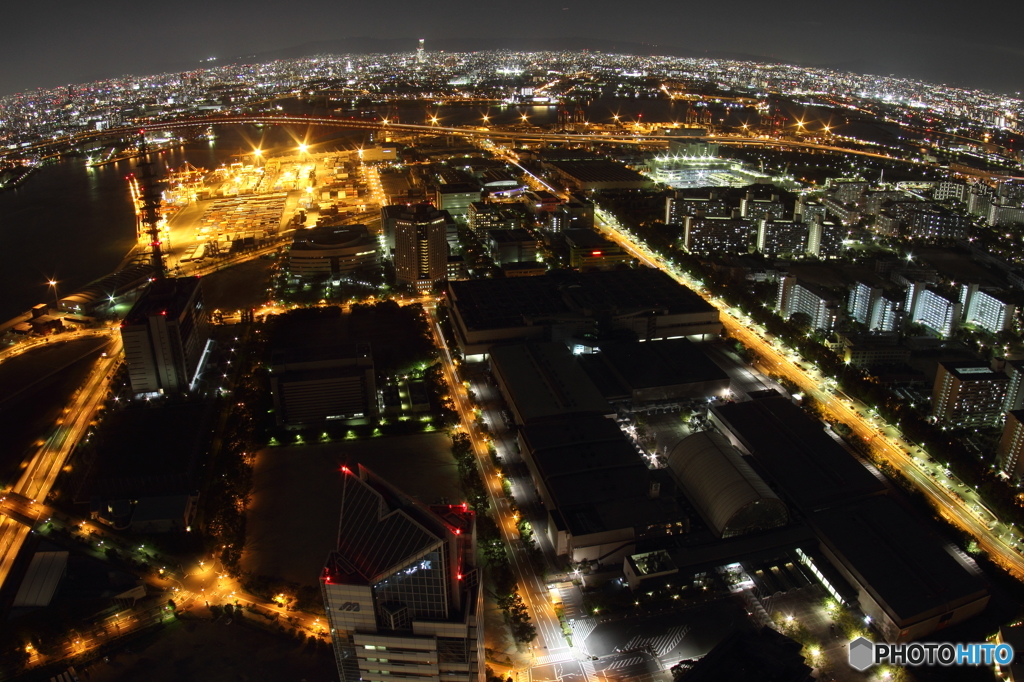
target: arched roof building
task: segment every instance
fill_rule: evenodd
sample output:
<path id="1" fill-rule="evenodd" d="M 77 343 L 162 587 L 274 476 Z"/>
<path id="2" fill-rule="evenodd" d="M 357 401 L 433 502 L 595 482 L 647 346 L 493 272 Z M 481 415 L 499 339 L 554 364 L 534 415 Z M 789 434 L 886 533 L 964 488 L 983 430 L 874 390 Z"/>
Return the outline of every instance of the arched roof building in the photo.
<path id="1" fill-rule="evenodd" d="M 787 507 L 757 474 L 725 437 L 713 432 L 703 432 L 690 435 L 677 443 L 668 454 L 668 465 L 678 478 L 691 501 L 718 536 L 724 538 L 742 535 L 750 532 L 784 526 L 790 521 Z"/>

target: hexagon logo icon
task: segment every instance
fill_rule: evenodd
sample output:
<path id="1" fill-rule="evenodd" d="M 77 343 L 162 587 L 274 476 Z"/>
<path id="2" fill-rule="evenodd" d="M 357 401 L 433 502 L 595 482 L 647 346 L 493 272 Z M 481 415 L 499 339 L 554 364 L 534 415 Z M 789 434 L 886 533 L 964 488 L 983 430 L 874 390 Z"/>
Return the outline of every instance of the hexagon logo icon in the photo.
<path id="1" fill-rule="evenodd" d="M 859 637 L 849 643 L 849 662 L 850 666 L 859 671 L 864 671 L 873 665 L 874 661 L 874 644 L 869 640 L 863 637 Z"/>

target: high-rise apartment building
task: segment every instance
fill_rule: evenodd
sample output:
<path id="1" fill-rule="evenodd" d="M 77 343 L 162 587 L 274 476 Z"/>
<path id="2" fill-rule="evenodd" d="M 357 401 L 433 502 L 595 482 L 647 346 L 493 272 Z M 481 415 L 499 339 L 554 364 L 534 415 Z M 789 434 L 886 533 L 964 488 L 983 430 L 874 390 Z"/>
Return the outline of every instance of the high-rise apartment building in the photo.
<path id="1" fill-rule="evenodd" d="M 800 254 L 805 253 L 809 230 L 808 224 L 795 220 L 785 220 L 763 219 L 757 222 L 757 250 L 765 255 L 772 256 L 783 254 Z"/>
<path id="2" fill-rule="evenodd" d="M 745 219 L 710 217 L 698 218 L 687 216 L 684 221 L 683 246 L 690 253 L 735 253 L 746 254 L 756 235 L 756 230 L 751 221 Z"/>
<path id="3" fill-rule="evenodd" d="M 416 682 L 482 682 L 484 675 L 482 592 L 475 565 L 475 517 L 464 505 L 422 506 L 361 466 L 355 471 L 342 467 L 343 483 L 337 550 L 329 555 L 322 577 L 322 591 L 341 682 L 393 682 L 397 679 Z"/>
<path id="4" fill-rule="evenodd" d="M 178 393 L 193 389 L 201 369 L 209 340 L 209 321 L 202 294 L 201 280 L 197 277 L 158 279 L 148 286 L 126 316 L 121 325 L 121 333 L 132 389 L 135 394 L 159 394 Z"/>
<path id="5" fill-rule="evenodd" d="M 910 322 L 921 324 L 942 336 L 950 335 L 960 320 L 962 307 L 960 302 L 947 295 L 938 292 L 919 282 L 913 282 L 908 288 L 905 303 L 905 309 L 908 313 Z"/>
<path id="6" fill-rule="evenodd" d="M 902 309 L 903 301 L 901 297 L 888 294 L 882 294 L 873 303 L 868 324 L 869 331 L 888 332 L 899 331 L 903 313 Z"/>
<path id="7" fill-rule="evenodd" d="M 395 245 L 395 264 L 397 283 L 413 285 L 419 291 L 428 291 L 446 278 L 448 249 L 446 235 L 446 217 L 444 212 L 436 209 L 431 204 L 418 204 L 410 206 L 394 219 Z"/>
<path id="8" fill-rule="evenodd" d="M 997 448 L 997 460 L 1000 470 L 1014 480 L 1020 480 L 1024 474 L 1024 425 L 1024 410 L 1012 410 L 1007 413 L 1002 435 Z"/>
<path id="9" fill-rule="evenodd" d="M 978 284 L 961 284 L 960 299 L 964 316 L 963 323 L 975 325 L 993 333 L 997 333 L 1011 327 L 1017 306 L 1006 301 L 1005 297 L 995 292 L 981 290 Z"/>
<path id="10" fill-rule="evenodd" d="M 1008 379 L 1006 394 L 1003 405 L 1004 412 L 1024 409 L 1024 362 L 1016 361 L 1007 361 L 1004 370 L 1007 375 Z"/>
<path id="11" fill-rule="evenodd" d="M 1008 379 L 1006 373 L 994 371 L 988 364 L 981 362 L 940 362 L 932 392 L 932 416 L 941 424 L 958 427 L 990 427 L 998 424 L 1002 416 L 1002 406 L 1005 398 Z"/>
<path id="12" fill-rule="evenodd" d="M 829 332 L 833 327 L 840 313 L 839 303 L 832 295 L 822 291 L 811 285 L 799 282 L 796 277 L 789 276 L 779 279 L 777 301 L 777 307 L 783 319 L 788 319 L 793 315 L 798 313 L 807 315 L 810 319 L 810 328 Z"/>
<path id="13" fill-rule="evenodd" d="M 847 310 L 851 318 L 862 324 L 868 324 L 876 301 L 881 297 L 882 288 L 864 282 L 857 282 L 850 290 L 847 306 Z"/>

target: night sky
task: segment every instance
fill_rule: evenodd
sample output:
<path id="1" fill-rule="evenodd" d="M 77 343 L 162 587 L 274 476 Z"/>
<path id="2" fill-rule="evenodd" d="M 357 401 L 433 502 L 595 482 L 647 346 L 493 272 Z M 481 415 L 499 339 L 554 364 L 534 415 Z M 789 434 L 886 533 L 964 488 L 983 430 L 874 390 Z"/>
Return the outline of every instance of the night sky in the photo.
<path id="1" fill-rule="evenodd" d="M 392 0 L 384 2 L 309 0 L 176 0 L 164 2 L 110 0 L 32 0 L 4 2 L 0 15 L 0 95 L 127 74 L 141 75 L 199 67 L 202 58 L 215 56 L 222 60 L 269 53 L 314 42 L 359 37 L 387 39 L 386 47 L 413 50 L 419 36 L 439 46 L 446 39 L 473 41 L 474 48 L 511 47 L 521 43 L 569 38 L 650 44 L 652 53 L 672 47 L 694 53 L 729 54 L 871 73 L 891 74 L 1009 93 L 1024 91 L 1024 3 L 1000 0 L 977 4 L 948 0 L 870 0 L 802 3 L 743 0 L 712 1 L 648 0 L 634 3 L 606 0 Z"/>

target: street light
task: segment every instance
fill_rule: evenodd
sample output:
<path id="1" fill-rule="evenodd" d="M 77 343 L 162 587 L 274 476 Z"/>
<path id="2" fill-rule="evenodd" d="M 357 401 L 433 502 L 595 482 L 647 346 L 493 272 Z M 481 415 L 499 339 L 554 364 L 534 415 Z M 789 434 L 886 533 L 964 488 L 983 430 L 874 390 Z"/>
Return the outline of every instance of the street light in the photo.
<path id="1" fill-rule="evenodd" d="M 48 283 L 53 289 L 54 294 L 55 306 L 56 309 L 59 313 L 59 301 L 57 293 L 57 281 L 53 280 L 49 280 Z"/>
<path id="2" fill-rule="evenodd" d="M 308 149 L 308 145 L 305 143 L 300 143 L 298 147 L 298 149 L 301 153 L 305 154 L 306 153 Z"/>

